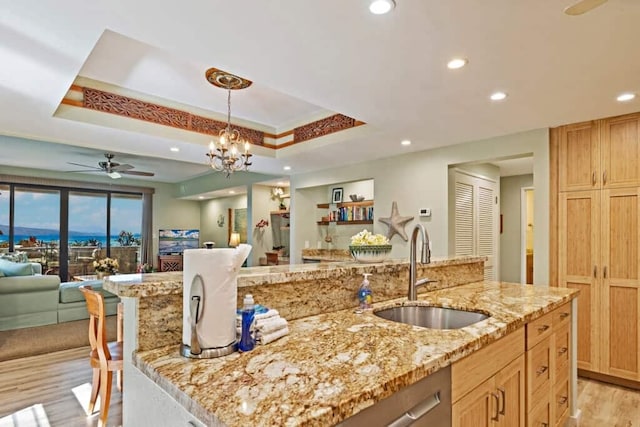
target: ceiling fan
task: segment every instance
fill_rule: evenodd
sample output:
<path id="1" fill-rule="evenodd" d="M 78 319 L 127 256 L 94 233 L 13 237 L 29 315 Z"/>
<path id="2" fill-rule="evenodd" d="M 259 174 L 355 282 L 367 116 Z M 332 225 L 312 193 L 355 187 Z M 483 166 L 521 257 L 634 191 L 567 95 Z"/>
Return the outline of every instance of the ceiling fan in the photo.
<path id="1" fill-rule="evenodd" d="M 104 155 L 107 160 L 105 161 L 98 162 L 98 167 L 87 165 L 70 162 L 66 163 L 91 169 L 68 171 L 66 172 L 103 172 L 114 179 L 121 178 L 121 174 L 135 175 L 140 176 L 154 176 L 154 173 L 151 172 L 133 171 L 134 166 L 127 164 L 122 164 L 112 161 L 114 154 L 110 153 L 105 153 Z"/>
<path id="2" fill-rule="evenodd" d="M 590 11 L 603 4 L 609 0 L 580 0 L 564 9 L 565 14 L 574 16 L 583 14 Z"/>

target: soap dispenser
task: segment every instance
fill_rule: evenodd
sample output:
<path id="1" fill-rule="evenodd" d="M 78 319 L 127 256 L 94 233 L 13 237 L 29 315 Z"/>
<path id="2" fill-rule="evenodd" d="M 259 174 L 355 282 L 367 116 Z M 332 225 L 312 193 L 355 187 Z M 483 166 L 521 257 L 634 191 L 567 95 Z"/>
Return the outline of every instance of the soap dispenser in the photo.
<path id="1" fill-rule="evenodd" d="M 255 344 L 254 329 L 255 307 L 253 296 L 251 294 L 247 294 L 244 298 L 242 311 L 241 312 L 241 336 L 240 341 L 238 344 L 238 349 L 242 352 L 247 352 L 253 350 Z"/>
<path id="2" fill-rule="evenodd" d="M 364 278 L 362 282 L 358 291 L 359 307 L 361 310 L 370 309 L 372 308 L 372 292 L 368 278 L 371 274 L 369 273 L 363 273 Z"/>

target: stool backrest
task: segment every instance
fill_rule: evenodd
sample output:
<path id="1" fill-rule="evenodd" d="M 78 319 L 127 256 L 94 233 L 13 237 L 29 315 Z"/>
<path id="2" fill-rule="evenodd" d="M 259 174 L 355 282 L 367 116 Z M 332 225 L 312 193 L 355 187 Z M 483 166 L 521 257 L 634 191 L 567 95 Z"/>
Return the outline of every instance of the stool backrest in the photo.
<path id="1" fill-rule="evenodd" d="M 89 340 L 93 351 L 97 351 L 100 361 L 106 365 L 106 361 L 111 359 L 111 355 L 109 351 L 107 343 L 106 322 L 106 314 L 105 310 L 104 297 L 101 292 L 95 290 L 89 285 L 84 285 L 79 287 L 85 298 L 89 315 Z"/>

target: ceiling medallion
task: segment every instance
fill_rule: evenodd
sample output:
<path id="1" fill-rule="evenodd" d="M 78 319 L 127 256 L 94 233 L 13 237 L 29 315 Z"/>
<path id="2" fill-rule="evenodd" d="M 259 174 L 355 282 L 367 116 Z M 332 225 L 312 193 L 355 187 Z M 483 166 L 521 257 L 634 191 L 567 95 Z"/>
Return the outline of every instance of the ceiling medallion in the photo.
<path id="1" fill-rule="evenodd" d="M 231 121 L 231 90 L 240 90 L 249 87 L 252 83 L 251 81 L 234 75 L 215 68 L 210 68 L 205 73 L 206 79 L 213 85 L 227 90 L 227 120 L 226 127 L 219 131 L 218 140 L 217 145 L 212 140 L 209 145 L 209 152 L 206 154 L 209 159 L 209 164 L 212 169 L 225 172 L 227 179 L 235 171 L 243 170 L 247 171 L 251 163 L 250 143 L 246 140 L 242 138 L 238 129 L 232 128 Z"/>

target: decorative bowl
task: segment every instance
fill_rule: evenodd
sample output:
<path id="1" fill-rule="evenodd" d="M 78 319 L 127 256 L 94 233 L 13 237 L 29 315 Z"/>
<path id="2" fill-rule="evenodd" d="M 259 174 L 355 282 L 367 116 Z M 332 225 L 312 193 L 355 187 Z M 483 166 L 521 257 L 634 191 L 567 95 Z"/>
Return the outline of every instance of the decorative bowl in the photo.
<path id="1" fill-rule="evenodd" d="M 357 262 L 364 263 L 377 263 L 382 262 L 388 259 L 392 248 L 391 243 L 386 245 L 350 245 L 349 247 L 351 255 Z"/>

